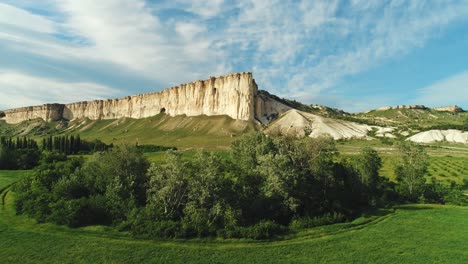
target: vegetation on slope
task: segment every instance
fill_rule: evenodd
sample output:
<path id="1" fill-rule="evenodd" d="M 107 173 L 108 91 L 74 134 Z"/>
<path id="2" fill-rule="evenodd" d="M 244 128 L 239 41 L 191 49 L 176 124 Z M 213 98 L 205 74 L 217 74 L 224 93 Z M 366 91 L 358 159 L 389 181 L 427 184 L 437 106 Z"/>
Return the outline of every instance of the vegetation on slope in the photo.
<path id="1" fill-rule="evenodd" d="M 368 120 L 369 122 L 385 126 L 396 126 L 405 129 L 420 129 L 424 130 L 437 129 L 453 129 L 468 130 L 468 112 L 463 112 L 455 113 L 444 111 L 438 111 L 430 109 L 391 109 L 387 110 L 373 110 L 369 112 L 356 114 L 355 117 L 359 119 Z"/>
<path id="2" fill-rule="evenodd" d="M 163 114 L 143 119 L 137 119 L 123 118 L 115 120 L 91 120 L 87 119 L 75 120 L 71 122 L 60 121 L 47 123 L 41 120 L 32 120 L 13 125 L 0 121 L 0 135 L 8 136 L 27 135 L 31 136 L 39 141 L 50 136 L 65 135 L 75 135 L 79 134 L 83 140 L 91 141 L 98 139 L 108 144 L 125 144 L 153 145 L 182 148 L 202 148 L 211 149 L 222 148 L 227 149 L 236 136 L 256 129 L 255 125 L 251 122 L 236 120 L 226 116 L 198 116 L 194 117 L 180 116 L 173 117 Z"/>

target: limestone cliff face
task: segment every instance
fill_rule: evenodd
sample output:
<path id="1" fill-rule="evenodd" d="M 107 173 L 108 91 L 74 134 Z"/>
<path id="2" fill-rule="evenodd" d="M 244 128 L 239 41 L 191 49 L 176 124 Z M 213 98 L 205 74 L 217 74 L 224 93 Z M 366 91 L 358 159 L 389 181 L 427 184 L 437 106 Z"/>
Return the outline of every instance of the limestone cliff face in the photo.
<path id="1" fill-rule="evenodd" d="M 454 105 L 453 106 L 449 106 L 439 107 L 432 108 L 433 110 L 440 111 L 444 111 L 456 113 L 464 112 L 464 111 L 461 107 Z"/>
<path id="2" fill-rule="evenodd" d="M 3 111 L 5 115 L 1 120 L 4 120 L 8 123 L 18 123 L 27 120 L 33 119 L 40 118 L 48 122 L 61 119 L 64 111 L 64 105 L 58 104 L 48 104 L 40 106 L 32 106 Z"/>
<path id="3" fill-rule="evenodd" d="M 382 107 L 375 110 L 378 111 L 383 111 L 395 109 L 417 109 L 424 110 L 428 108 L 423 105 L 397 105 L 399 106 L 394 106 Z"/>
<path id="4" fill-rule="evenodd" d="M 268 124 L 272 121 L 276 119 L 282 114 L 286 112 L 292 108 L 278 101 L 271 97 L 268 93 L 263 91 L 264 92 L 257 92 L 255 98 L 255 107 L 254 105 L 255 113 L 255 119 L 263 124 Z"/>
<path id="5" fill-rule="evenodd" d="M 138 119 L 153 116 L 163 112 L 172 116 L 181 115 L 194 116 L 205 115 L 209 116 L 218 115 L 226 115 L 238 120 L 257 120 L 265 124 L 274 116 L 289 110 L 289 108 L 270 98 L 258 94 L 257 86 L 251 73 L 244 72 L 217 77 L 212 77 L 207 80 L 197 81 L 181 85 L 158 92 L 125 97 L 120 99 L 101 100 L 64 104 L 56 104 L 21 108 L 4 111 L 5 115 L 2 119 L 9 123 L 18 123 L 30 119 L 41 118 L 47 121 L 54 121 L 63 119 L 70 120 L 88 118 L 93 120 L 102 119 L 115 119 L 126 117 Z"/>
<path id="6" fill-rule="evenodd" d="M 70 120 L 78 118 L 103 119 L 115 119 L 123 117 L 127 117 L 139 119 L 156 115 L 162 112 L 172 116 L 181 115 L 193 116 L 204 115 L 210 116 L 215 115 L 228 115 L 234 119 L 245 120 L 251 120 L 254 118 L 253 105 L 253 97 L 256 91 L 256 86 L 251 73 L 240 73 L 215 78 L 214 76 L 208 80 L 192 82 L 158 92 L 154 93 L 136 95 L 120 99 L 104 100 L 66 104 L 63 118 Z"/>

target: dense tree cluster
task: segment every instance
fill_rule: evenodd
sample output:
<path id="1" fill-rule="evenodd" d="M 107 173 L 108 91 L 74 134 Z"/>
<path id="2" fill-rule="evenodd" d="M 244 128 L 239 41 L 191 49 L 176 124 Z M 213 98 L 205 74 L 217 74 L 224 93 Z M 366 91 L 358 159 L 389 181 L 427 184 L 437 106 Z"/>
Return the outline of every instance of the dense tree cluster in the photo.
<path id="1" fill-rule="evenodd" d="M 33 168 L 38 164 L 40 157 L 40 153 L 37 142 L 32 139 L 25 137 L 18 137 L 15 139 L 11 138 L 1 137 L 0 140 L 0 169 L 14 170 L 21 169 L 29 169 Z"/>
<path id="2" fill-rule="evenodd" d="M 74 136 L 75 135 L 67 136 L 50 136 L 42 139 L 42 150 L 49 151 L 54 151 L 66 154 L 66 155 L 82 153 L 90 153 L 100 151 L 104 151 L 108 149 L 113 147 L 113 144 L 108 145 L 99 140 L 89 141 L 91 142 L 81 140 L 80 135 Z"/>
<path id="3" fill-rule="evenodd" d="M 95 224 L 107 224 L 120 223 L 127 220 L 130 212 L 135 208 L 144 205 L 146 198 L 146 172 L 149 164 L 138 152 L 130 151 L 125 148 L 116 148 L 107 152 L 97 153 L 85 163 L 82 158 L 68 158 L 63 153 L 51 152 L 45 152 L 34 176 L 20 182 L 16 187 L 18 193 L 16 202 L 17 212 L 27 214 L 41 222 L 49 221 L 74 227 Z"/>
<path id="4" fill-rule="evenodd" d="M 97 154 L 86 162 L 74 159 L 67 160 L 64 155 L 52 154 L 45 155 L 33 178 L 27 179 L 17 186 L 17 208 L 19 213 L 25 213 L 41 221 L 48 221 L 71 226 L 80 226 L 94 224 L 109 224 L 130 228 L 134 234 L 155 237 L 177 237 L 212 236 L 265 238 L 283 231 L 293 222 L 295 227 L 346 220 L 371 204 L 382 203 L 380 192 L 368 190 L 382 188 L 386 183 L 377 173 L 380 165 L 358 167 L 358 163 L 378 158 L 375 152 L 369 150 L 358 156 L 359 162 L 339 158 L 333 140 L 328 138 L 314 139 L 270 138 L 260 133 L 252 133 L 241 138 L 233 144 L 232 158 L 226 159 L 211 153 L 201 152 L 190 160 L 183 160 L 179 152 L 169 151 L 165 163 L 150 165 L 136 148 L 123 147 Z"/>
<path id="5" fill-rule="evenodd" d="M 450 188 L 436 183 L 425 185 L 421 178 L 426 166 L 425 154 L 420 148 L 410 143 L 402 143 L 400 150 L 400 160 L 395 167 L 401 184 L 392 183 L 377 174 L 383 163 L 376 151 L 366 147 L 357 155 L 346 157 L 340 156 L 331 138 L 310 138 L 268 137 L 261 133 L 250 133 L 236 140 L 233 144 L 230 158 L 224 158 L 214 153 L 200 152 L 192 159 L 184 159 L 178 151 L 168 151 L 166 161 L 151 165 L 143 156 L 141 149 L 125 146 L 98 153 L 88 160 L 68 158 L 63 154 L 48 152 L 43 156 L 34 176 L 24 180 L 16 186 L 17 198 L 17 212 L 29 215 L 41 222 L 52 222 L 74 227 L 99 224 L 116 226 L 139 237 L 158 238 L 218 236 L 223 237 L 245 237 L 257 239 L 270 238 L 283 232 L 349 220 L 368 208 L 385 206 L 397 202 L 422 200 L 444 203 L 464 196 Z"/>

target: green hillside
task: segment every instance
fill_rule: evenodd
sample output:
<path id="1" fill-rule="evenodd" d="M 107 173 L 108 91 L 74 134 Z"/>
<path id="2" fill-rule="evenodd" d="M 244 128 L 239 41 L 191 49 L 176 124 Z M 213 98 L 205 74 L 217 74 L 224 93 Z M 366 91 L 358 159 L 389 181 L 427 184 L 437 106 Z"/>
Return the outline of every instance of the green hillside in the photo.
<path id="1" fill-rule="evenodd" d="M 432 128 L 439 128 L 443 129 L 452 128 L 462 129 L 468 117 L 468 112 L 455 113 L 444 111 L 438 111 L 430 109 L 391 109 L 387 110 L 373 110 L 369 112 L 356 114 L 354 116 L 360 119 L 366 120 L 373 123 L 385 126 L 394 126 L 402 128 L 424 129 L 426 130 Z"/>
<path id="2" fill-rule="evenodd" d="M 174 146 L 180 148 L 205 148 L 214 149 L 219 148 L 223 149 L 228 148 L 235 137 L 245 132 L 257 129 L 255 124 L 251 122 L 235 120 L 227 116 L 199 116 L 193 117 L 181 116 L 171 117 L 167 115 L 161 114 L 155 116 L 143 119 L 139 119 L 123 118 L 115 120 L 96 120 L 82 119 L 69 122 L 64 121 L 47 123 L 42 120 L 32 120 L 12 125 L 0 121 L 0 135 L 5 136 L 30 136 L 37 139 L 50 135 L 56 135 L 79 134 L 84 139 L 90 140 L 99 139 L 107 143 L 122 144 L 122 143 L 135 144 L 152 144 L 164 146 Z"/>

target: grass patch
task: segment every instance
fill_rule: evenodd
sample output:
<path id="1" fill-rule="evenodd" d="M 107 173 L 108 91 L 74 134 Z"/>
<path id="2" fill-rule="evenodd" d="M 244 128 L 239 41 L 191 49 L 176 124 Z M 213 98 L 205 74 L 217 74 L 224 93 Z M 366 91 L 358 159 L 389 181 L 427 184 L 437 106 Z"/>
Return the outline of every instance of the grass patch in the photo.
<path id="1" fill-rule="evenodd" d="M 20 170 L 12 171 L 4 170 L 0 170 L 0 190 L 9 185 L 15 182 L 16 182 L 22 178 L 31 175 L 32 172 L 30 171 L 24 171 Z"/>

